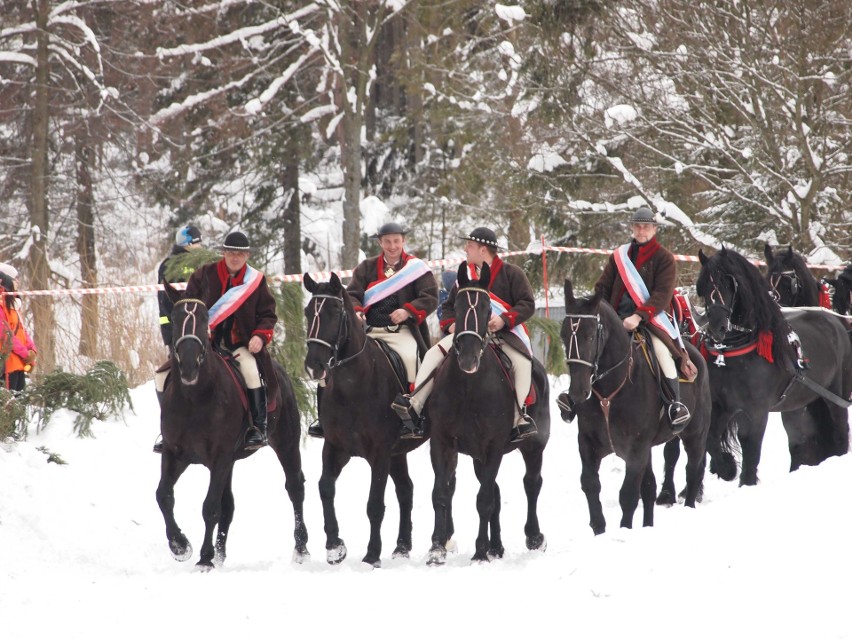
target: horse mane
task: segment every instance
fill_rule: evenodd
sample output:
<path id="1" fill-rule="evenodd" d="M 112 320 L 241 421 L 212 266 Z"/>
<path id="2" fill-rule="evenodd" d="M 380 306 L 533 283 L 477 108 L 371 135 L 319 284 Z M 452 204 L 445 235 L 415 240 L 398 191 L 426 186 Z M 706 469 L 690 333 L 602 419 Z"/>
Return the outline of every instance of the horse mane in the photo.
<path id="1" fill-rule="evenodd" d="M 788 324 L 778 304 L 770 297 L 766 280 L 755 265 L 737 252 L 724 247 L 706 261 L 700 272 L 696 285 L 697 294 L 705 298 L 709 296 L 711 285 L 710 278 L 719 279 L 724 275 L 731 275 L 736 281 L 738 286 L 737 309 L 740 314 L 734 321 L 739 324 L 754 328 L 755 332 L 768 331 L 773 335 L 773 357 L 776 364 L 780 365 L 789 357 L 787 351 Z"/>

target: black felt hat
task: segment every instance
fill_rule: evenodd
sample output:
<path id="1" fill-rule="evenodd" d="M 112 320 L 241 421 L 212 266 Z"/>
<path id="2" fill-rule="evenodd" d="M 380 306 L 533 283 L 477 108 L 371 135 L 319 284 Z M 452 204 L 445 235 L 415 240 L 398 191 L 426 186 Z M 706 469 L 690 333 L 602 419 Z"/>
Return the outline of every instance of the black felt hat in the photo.
<path id="1" fill-rule="evenodd" d="M 633 213 L 631 221 L 632 224 L 644 223 L 649 224 L 657 224 L 656 216 L 652 210 L 647 206 L 641 206 Z"/>
<path id="2" fill-rule="evenodd" d="M 404 229 L 401 225 L 395 222 L 389 222 L 382 225 L 375 234 L 372 235 L 371 238 L 378 239 L 385 235 L 398 234 L 405 236 L 408 232 L 408 230 Z"/>
<path id="3" fill-rule="evenodd" d="M 222 250 L 237 251 L 242 251 L 251 252 L 251 247 L 248 238 L 244 233 L 237 231 L 228 234 L 222 246 Z"/>
<path id="4" fill-rule="evenodd" d="M 460 236 L 459 239 L 468 240 L 487 245 L 495 248 L 498 250 L 507 250 L 497 243 L 497 237 L 494 231 L 486 227 L 478 227 L 472 231 L 466 236 Z"/>

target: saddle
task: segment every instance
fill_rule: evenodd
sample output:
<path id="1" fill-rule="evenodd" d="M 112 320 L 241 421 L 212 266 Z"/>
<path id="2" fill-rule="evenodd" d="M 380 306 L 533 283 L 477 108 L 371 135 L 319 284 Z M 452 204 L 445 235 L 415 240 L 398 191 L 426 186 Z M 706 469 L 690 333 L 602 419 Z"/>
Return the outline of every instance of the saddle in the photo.
<path id="1" fill-rule="evenodd" d="M 491 340 L 488 345 L 489 349 L 495 356 L 499 364 L 505 373 L 510 385 L 513 395 L 515 394 L 515 387 L 514 376 L 511 372 L 513 368 L 511 361 L 502 348 L 501 344 Z M 531 383 L 529 392 L 524 402 L 524 406 L 528 407 L 534 405 L 537 399 L 537 396 L 534 383 Z"/>
<path id="2" fill-rule="evenodd" d="M 650 346 L 650 335 L 648 330 L 643 328 L 639 330 L 634 331 L 634 341 L 638 344 L 641 351 L 648 366 L 655 378 L 660 396 L 664 403 L 668 405 L 675 399 L 672 395 L 672 391 L 663 380 L 662 370 L 655 352 Z M 682 373 L 678 366 L 678 383 L 694 383 L 695 380 L 690 380 L 683 377 Z"/>
<path id="3" fill-rule="evenodd" d="M 407 379 L 406 369 L 400 355 L 381 339 L 371 340 L 378 345 L 386 357 L 391 368 L 394 373 L 398 383 L 403 390 L 403 394 L 411 391 Z"/>

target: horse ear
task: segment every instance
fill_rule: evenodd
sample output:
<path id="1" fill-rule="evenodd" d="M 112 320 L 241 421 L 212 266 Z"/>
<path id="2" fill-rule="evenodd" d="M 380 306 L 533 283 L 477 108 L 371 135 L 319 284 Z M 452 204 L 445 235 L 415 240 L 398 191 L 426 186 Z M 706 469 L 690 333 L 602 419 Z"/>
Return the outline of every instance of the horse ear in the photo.
<path id="1" fill-rule="evenodd" d="M 565 278 L 564 283 L 564 291 L 565 305 L 570 304 L 574 302 L 575 298 L 573 292 L 573 286 L 571 281 L 569 278 Z"/>
<path id="2" fill-rule="evenodd" d="M 463 261 L 459 266 L 457 280 L 459 288 L 463 288 L 469 285 L 470 281 L 468 270 L 469 272 L 467 261 Z"/>
<path id="3" fill-rule="evenodd" d="M 698 253 L 699 261 L 702 265 L 702 266 L 706 265 L 709 258 L 705 255 L 702 249 L 699 249 Z"/>
<path id="4" fill-rule="evenodd" d="M 164 280 L 164 290 L 167 297 L 173 304 L 183 297 L 184 294 L 176 289 L 172 284 Z"/>
<path id="5" fill-rule="evenodd" d="M 489 264 L 483 263 L 480 269 L 479 279 L 479 283 L 482 288 L 488 289 L 490 285 L 491 277 L 490 268 Z"/>
<path id="6" fill-rule="evenodd" d="M 336 294 L 343 288 L 342 283 L 336 272 L 332 272 L 330 280 L 331 288 L 332 293 Z"/>
<path id="7" fill-rule="evenodd" d="M 309 273 L 305 272 L 303 276 L 303 283 L 306 289 L 312 294 L 316 292 L 318 285 L 316 281 L 311 277 Z"/>
<path id="8" fill-rule="evenodd" d="M 772 261 L 773 257 L 773 251 L 769 243 L 767 242 L 764 247 L 764 254 L 767 264 Z"/>

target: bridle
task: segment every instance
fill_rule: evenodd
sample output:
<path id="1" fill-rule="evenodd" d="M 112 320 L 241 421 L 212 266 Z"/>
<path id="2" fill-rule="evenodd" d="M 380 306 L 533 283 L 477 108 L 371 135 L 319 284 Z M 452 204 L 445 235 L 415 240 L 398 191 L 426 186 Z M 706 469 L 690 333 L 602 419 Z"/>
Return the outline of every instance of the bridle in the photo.
<path id="1" fill-rule="evenodd" d="M 199 309 L 199 305 L 206 310 L 206 305 L 202 300 L 194 298 L 184 298 L 175 302 L 174 306 L 184 305 L 185 316 L 181 325 L 180 337 L 174 342 L 173 349 L 175 357 L 180 366 L 181 360 L 178 348 L 181 343 L 188 340 L 196 341 L 201 347 L 201 353 L 197 360 L 200 365 L 203 362 L 206 356 L 209 340 L 203 340 L 196 334 L 198 327 L 198 320 L 196 313 Z"/>
<path id="2" fill-rule="evenodd" d="M 458 339 L 464 335 L 474 335 L 479 339 L 480 345 L 480 356 L 484 351 L 490 338 L 490 334 L 487 329 L 487 318 L 484 326 L 480 326 L 480 319 L 477 313 L 477 307 L 480 301 L 480 295 L 484 295 L 490 299 L 488 291 L 484 289 L 475 287 L 466 287 L 458 290 L 456 299 L 458 304 L 459 299 L 464 293 L 468 306 L 461 318 L 457 313 L 456 324 L 461 330 L 456 330 L 453 334 L 453 346 L 458 353 Z"/>
<path id="3" fill-rule="evenodd" d="M 366 346 L 366 338 L 360 350 L 353 355 L 342 359 L 339 358 L 340 351 L 348 341 L 349 335 L 348 324 L 343 299 L 335 295 L 325 294 L 315 294 L 312 300 L 314 304 L 314 315 L 307 332 L 307 344 L 314 343 L 327 348 L 332 352 L 327 364 L 328 371 L 338 367 L 354 359 L 363 352 Z M 322 326 L 322 314 L 325 304 L 330 300 L 339 304 L 338 322 L 337 333 L 333 343 L 324 340 L 319 337 Z"/>
<path id="4" fill-rule="evenodd" d="M 625 379 L 615 393 L 621 389 L 629 376 L 632 365 L 633 345 L 629 343 L 627 353 L 618 362 L 599 374 L 601 352 L 605 337 L 603 324 L 599 314 L 566 314 L 565 318 L 569 329 L 569 333 L 566 339 L 566 364 L 572 363 L 592 368 L 589 393 L 584 401 L 590 399 L 595 384 L 620 367 L 624 362 L 630 360 L 630 364 Z M 582 358 L 579 349 L 578 331 L 583 320 L 593 320 L 596 324 L 596 329 L 594 359 L 590 361 Z"/>
<path id="5" fill-rule="evenodd" d="M 730 305 L 726 304 L 720 288 L 711 274 L 708 275 L 712 288 L 708 296 L 705 298 L 708 302 L 705 308 L 705 314 L 708 318 L 708 326 L 709 324 L 709 311 L 711 307 L 716 307 L 724 312 L 726 321 L 726 333 L 735 330 L 744 333 L 752 333 L 753 329 L 735 324 L 731 321 L 734 311 L 737 299 L 738 287 L 738 281 L 733 275 L 725 274 L 732 282 L 733 291 Z"/>
<path id="6" fill-rule="evenodd" d="M 799 274 L 794 270 L 788 270 L 769 274 L 770 294 L 774 301 L 779 302 L 781 297 L 778 287 L 783 279 L 789 279 L 790 291 L 792 296 L 791 305 L 795 305 L 799 290 Z"/>

